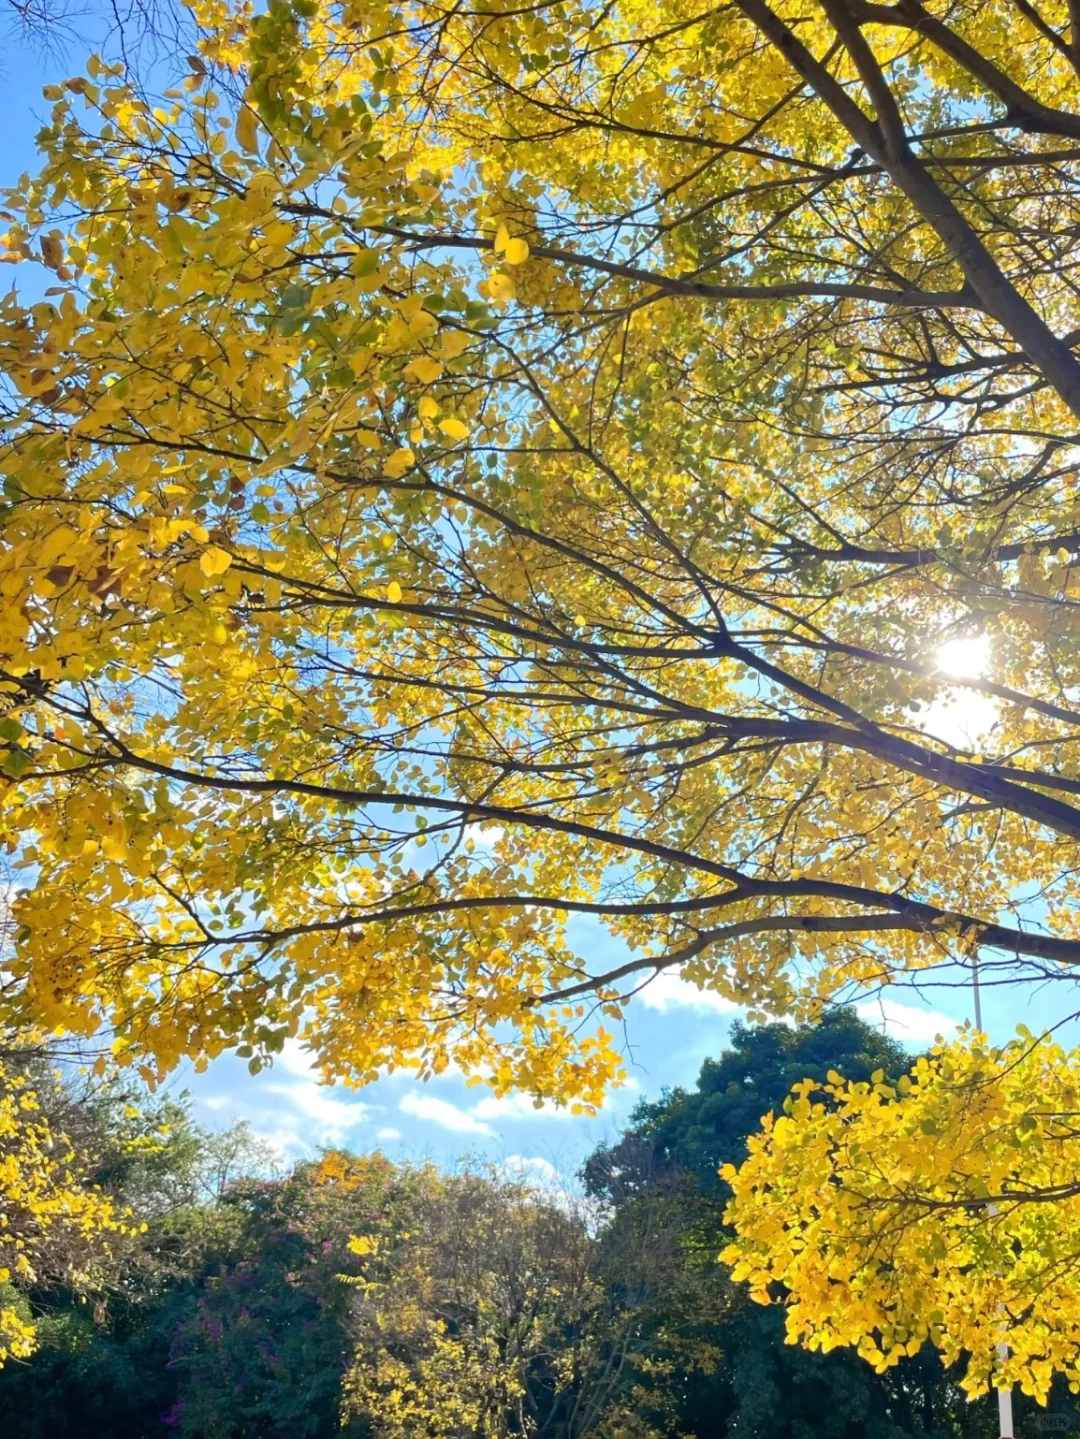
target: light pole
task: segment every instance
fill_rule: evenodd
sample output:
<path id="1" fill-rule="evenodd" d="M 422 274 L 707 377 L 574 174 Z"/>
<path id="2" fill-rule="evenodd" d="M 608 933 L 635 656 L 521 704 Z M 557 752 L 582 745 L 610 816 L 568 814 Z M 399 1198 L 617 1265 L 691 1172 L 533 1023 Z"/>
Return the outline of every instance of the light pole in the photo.
<path id="1" fill-rule="evenodd" d="M 999 1420 L 999 1439 L 1014 1439 L 1012 1387 L 997 1388 Z M 972 960 L 974 1013 L 975 1024 L 977 1032 L 983 1032 L 977 951 Z M 999 1360 L 1004 1361 L 1008 1355 L 1008 1343 L 1003 1337 L 998 1344 L 997 1349 Z M 990 1203 L 987 1207 L 988 1218 L 996 1217 L 999 1212 L 996 1204 Z M 1003 1314 L 1007 1312 L 1003 1303 L 999 1308 Z"/>

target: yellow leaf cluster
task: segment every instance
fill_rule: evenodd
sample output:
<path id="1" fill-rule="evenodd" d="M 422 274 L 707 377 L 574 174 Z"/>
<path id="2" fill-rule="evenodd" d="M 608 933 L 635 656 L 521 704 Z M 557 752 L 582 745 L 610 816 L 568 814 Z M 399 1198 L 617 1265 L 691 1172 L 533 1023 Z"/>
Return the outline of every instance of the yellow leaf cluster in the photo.
<path id="1" fill-rule="evenodd" d="M 37 1280 L 63 1281 L 77 1288 L 92 1282 L 95 1257 L 109 1236 L 124 1232 L 124 1221 L 107 1195 L 89 1185 L 64 1134 L 55 1132 L 41 1112 L 37 1095 L 23 1075 L 0 1063 L 0 1367 L 7 1360 L 25 1358 L 36 1348 L 36 1326 L 5 1297 L 32 1287 Z"/>
<path id="2" fill-rule="evenodd" d="M 821 1087 L 809 1081 L 796 1085 L 782 1115 L 768 1115 L 741 1168 L 722 1171 L 734 1191 L 725 1216 L 737 1233 L 721 1257 L 760 1302 L 784 1304 L 788 1339 L 822 1351 L 848 1346 L 882 1371 L 931 1342 L 961 1371 L 960 1384 L 970 1397 L 1013 1384 L 1045 1404 L 1055 1372 L 1064 1374 L 1074 1392 L 1080 1389 L 1080 1300 L 1076 1257 L 1080 1249 L 1080 1201 L 1072 1149 L 1080 1087 L 1080 1054 L 1024 1034 L 1000 1048 L 989 1047 L 982 1035 L 968 1030 L 955 1044 L 940 1044 L 895 1083 L 877 1071 L 870 1082 L 849 1082 L 833 1072 Z"/>

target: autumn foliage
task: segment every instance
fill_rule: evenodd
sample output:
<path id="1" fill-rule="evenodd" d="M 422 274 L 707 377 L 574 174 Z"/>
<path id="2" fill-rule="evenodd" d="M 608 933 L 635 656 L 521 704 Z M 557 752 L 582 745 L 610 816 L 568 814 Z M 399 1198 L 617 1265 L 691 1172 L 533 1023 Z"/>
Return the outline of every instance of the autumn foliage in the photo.
<path id="1" fill-rule="evenodd" d="M 108 1264 L 111 1249 L 129 1233 L 132 1216 L 87 1175 L 88 1156 L 76 1150 L 68 1136 L 51 1124 L 27 1075 L 10 1063 L 0 1063 L 0 1367 L 8 1359 L 26 1359 L 36 1348 L 35 1323 L 18 1302 L 20 1293 L 34 1285 L 66 1284 L 76 1291 L 94 1290 Z"/>
<path id="2" fill-rule="evenodd" d="M 120 1054 L 156 1072 L 236 1046 L 257 1064 L 303 1027 L 331 1073 L 363 1080 L 388 1063 L 447 1064 L 568 1100 L 595 1102 L 619 1061 L 582 1003 L 619 1012 L 627 990 L 668 964 L 748 1005 L 811 1013 L 825 995 L 990 951 L 1043 970 L 1075 959 L 1071 558 L 1071 355 L 1062 339 L 1074 302 L 1062 267 L 1028 258 L 1069 226 L 1071 56 L 1012 9 L 978 25 L 987 54 L 972 60 L 974 10 L 947 26 L 835 4 L 805 22 L 748 6 L 707 18 L 558 7 L 558 45 L 544 16 L 272 7 L 258 16 L 213 11 L 187 79 L 157 104 L 104 62 L 54 92 L 41 173 L 10 196 L 9 257 L 55 281 L 41 300 L 5 299 L 5 826 L 26 867 L 9 1010 L 85 1034 L 110 1025 Z M 992 668 L 961 683 L 993 705 L 979 751 L 938 734 L 933 705 L 957 692 L 936 651 L 954 636 L 985 637 Z M 578 938 L 599 922 L 635 955 L 612 973 L 589 968 Z M 1043 901 L 1037 924 L 1009 922 L 1018 880 L 1037 872 Z"/>
<path id="3" fill-rule="evenodd" d="M 788 1290 L 786 1317 L 788 1338 L 825 1351 L 850 1344 L 880 1370 L 933 1341 L 950 1364 L 964 1359 L 962 1386 L 973 1396 L 1006 1381 L 1045 1402 L 1055 1372 L 1066 1374 L 1075 1393 L 1080 1387 L 1080 1331 L 1075 1310 L 1075 1258 L 1080 1201 L 1070 1142 L 1075 1136 L 1080 1057 L 1025 1035 L 997 1050 L 970 1032 L 959 1045 L 939 1047 L 893 1081 L 878 1069 L 867 1081 L 849 1082 L 832 1070 L 824 1086 L 807 1079 L 750 1144 L 750 1156 L 741 1168 L 725 1167 L 735 1194 L 726 1214 L 738 1234 L 723 1256 L 766 1304 L 777 1280 Z"/>
<path id="4" fill-rule="evenodd" d="M 668 967 L 761 1015 L 817 1016 L 828 999 L 926 975 L 960 983 L 977 954 L 988 973 L 1067 982 L 1080 956 L 1076 459 L 1080 318 L 1072 261 L 1077 221 L 1080 45 L 1063 4 L 751 0 L 698 11 L 677 0 L 462 7 L 273 1 L 260 12 L 206 0 L 185 75 L 159 95 L 105 59 L 50 92 L 40 171 L 7 194 L 6 254 L 18 284 L 0 303 L 4 487 L 0 638 L 3 837 L 24 877 L 1 1007 L 8 1022 L 100 1036 L 149 1078 L 235 1049 L 257 1069 L 300 1033 L 330 1075 L 360 1084 L 399 1064 L 430 1076 L 453 1062 L 475 1079 L 590 1108 L 622 1071 L 615 1030 L 635 989 Z"/>

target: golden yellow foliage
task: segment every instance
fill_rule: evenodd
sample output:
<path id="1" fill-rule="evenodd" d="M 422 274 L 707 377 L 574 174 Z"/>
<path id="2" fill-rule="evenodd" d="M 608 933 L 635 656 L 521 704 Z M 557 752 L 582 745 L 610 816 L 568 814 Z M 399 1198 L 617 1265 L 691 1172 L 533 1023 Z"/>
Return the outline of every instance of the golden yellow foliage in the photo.
<path id="1" fill-rule="evenodd" d="M 594 1357 L 583 1334 L 598 1340 L 602 1331 L 603 1288 L 590 1267 L 587 1231 L 582 1219 L 520 1181 L 494 1171 L 443 1175 L 426 1166 L 398 1172 L 398 1191 L 373 1209 L 374 1232 L 354 1236 L 347 1247 L 359 1261 L 359 1272 L 341 1278 L 352 1289 L 354 1354 L 343 1380 L 343 1415 L 365 1415 L 376 1439 L 450 1439 L 465 1434 L 491 1439 L 519 1433 L 525 1439 L 544 1433 L 544 1421 L 557 1412 L 563 1389 L 583 1382 L 583 1371 Z M 332 1160 L 326 1179 L 345 1188 L 363 1178 L 352 1162 L 340 1167 Z M 537 1404 L 537 1375 L 552 1407 L 546 1416 Z"/>
<path id="2" fill-rule="evenodd" d="M 894 1084 L 878 1071 L 871 1082 L 848 1082 L 835 1073 L 820 1087 L 809 1081 L 796 1085 L 782 1115 L 768 1115 L 741 1168 L 722 1171 L 735 1192 L 726 1212 L 738 1235 L 721 1256 L 762 1304 L 778 1297 L 785 1305 L 788 1339 L 823 1351 L 852 1346 L 880 1372 L 931 1340 L 950 1364 L 962 1364 L 961 1386 L 972 1396 L 1015 1383 L 1043 1404 L 1059 1371 L 1080 1391 L 1080 1187 L 1076 1180 L 1076 1115 L 1080 1106 L 1080 1053 L 1022 1036 L 998 1049 L 970 1031 L 954 1044 L 940 1044 Z"/>
<path id="3" fill-rule="evenodd" d="M 77 1288 L 90 1284 L 107 1235 L 125 1233 L 124 1216 L 117 1213 L 111 1199 L 87 1183 L 80 1160 L 63 1134 L 55 1132 L 41 1113 L 37 1094 L 22 1075 L 0 1062 L 0 1367 L 9 1358 L 27 1358 L 36 1347 L 35 1328 L 5 1299 L 39 1280 L 60 1280 Z"/>
<path id="4" fill-rule="evenodd" d="M 1068 44 L 1005 2 L 949 7 L 745 0 L 718 14 L 632 0 L 527 12 L 277 1 L 261 11 L 199 2 L 203 61 L 158 104 L 115 64 L 51 88 L 41 170 L 7 196 L 6 259 L 48 270 L 48 295 L 0 300 L 5 495 L 0 556 L 0 834 L 25 876 L 3 1013 L 12 1021 L 114 1036 L 116 1057 L 151 1077 L 234 1049 L 256 1070 L 301 1031 L 328 1074 L 359 1084 L 398 1064 L 431 1076 L 454 1062 L 472 1077 L 588 1108 L 623 1071 L 614 1035 L 633 991 L 666 968 L 757 1013 L 815 1014 L 831 996 L 992 951 L 1060 976 L 1080 959 L 1080 682 L 1076 582 L 1080 307 L 1069 267 L 1080 197 L 1075 157 L 1077 73 Z M 957 675 L 941 659 L 957 641 L 982 657 Z M 1041 899 L 1034 918 L 1017 898 L 1034 879 Z"/>

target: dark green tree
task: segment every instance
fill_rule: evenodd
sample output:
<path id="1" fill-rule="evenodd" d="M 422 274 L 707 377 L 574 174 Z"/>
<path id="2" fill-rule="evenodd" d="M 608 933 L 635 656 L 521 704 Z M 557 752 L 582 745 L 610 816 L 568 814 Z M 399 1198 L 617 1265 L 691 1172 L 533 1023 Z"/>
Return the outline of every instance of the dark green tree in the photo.
<path id="1" fill-rule="evenodd" d="M 764 1113 L 780 1109 L 793 1084 L 804 1078 L 823 1079 L 830 1068 L 858 1080 L 881 1068 L 894 1075 L 908 1068 L 906 1051 L 846 1009 L 834 1009 L 814 1027 L 733 1025 L 729 1048 L 704 1063 L 695 1088 L 669 1090 L 658 1100 L 639 1103 L 627 1129 L 613 1144 L 599 1147 L 582 1172 L 588 1191 L 608 1207 L 609 1220 L 601 1242 L 610 1275 L 639 1313 L 641 1325 L 656 1332 L 659 1350 L 684 1355 L 675 1374 L 663 1367 L 634 1375 L 637 1412 L 652 1406 L 660 1430 L 717 1439 L 897 1439 L 905 1435 L 978 1437 L 991 1434 L 993 1417 L 987 1404 L 970 1406 L 929 1349 L 880 1378 L 850 1353 L 814 1354 L 785 1344 L 782 1309 L 755 1306 L 715 1260 L 724 1240 L 723 1213 L 728 1189 L 716 1172 L 723 1162 L 739 1163 Z M 657 1284 L 651 1277 L 660 1243 L 677 1260 Z"/>
<path id="2" fill-rule="evenodd" d="M 360 1430 L 340 1425 L 341 1381 L 352 1355 L 347 1329 L 348 1291 L 337 1276 L 349 1266 L 347 1216 L 331 1213 L 312 1177 L 313 1166 L 305 1165 L 283 1180 L 246 1180 L 235 1186 L 225 1202 L 239 1217 L 239 1231 L 231 1251 L 201 1277 L 194 1300 L 171 1334 L 169 1364 L 177 1380 L 177 1397 L 166 1417 L 167 1427 L 183 1439 L 313 1439 Z"/>
<path id="3" fill-rule="evenodd" d="M 867 1078 L 877 1067 L 894 1074 L 906 1070 L 909 1058 L 902 1047 L 843 1008 L 828 1010 L 818 1025 L 796 1028 L 782 1024 L 760 1026 L 732 1025 L 730 1045 L 718 1058 L 705 1060 L 694 1089 L 669 1089 L 657 1101 L 642 1101 L 635 1109 L 629 1127 L 613 1145 L 599 1147 L 584 1165 L 584 1181 L 591 1194 L 619 1203 L 642 1187 L 653 1188 L 662 1176 L 693 1176 L 697 1192 L 720 1197 L 726 1191 L 716 1172 L 724 1162 L 739 1163 L 746 1155 L 746 1138 L 758 1130 L 763 1114 L 781 1108 L 794 1083 L 806 1078 L 822 1080 L 831 1067 L 854 1079 Z"/>

